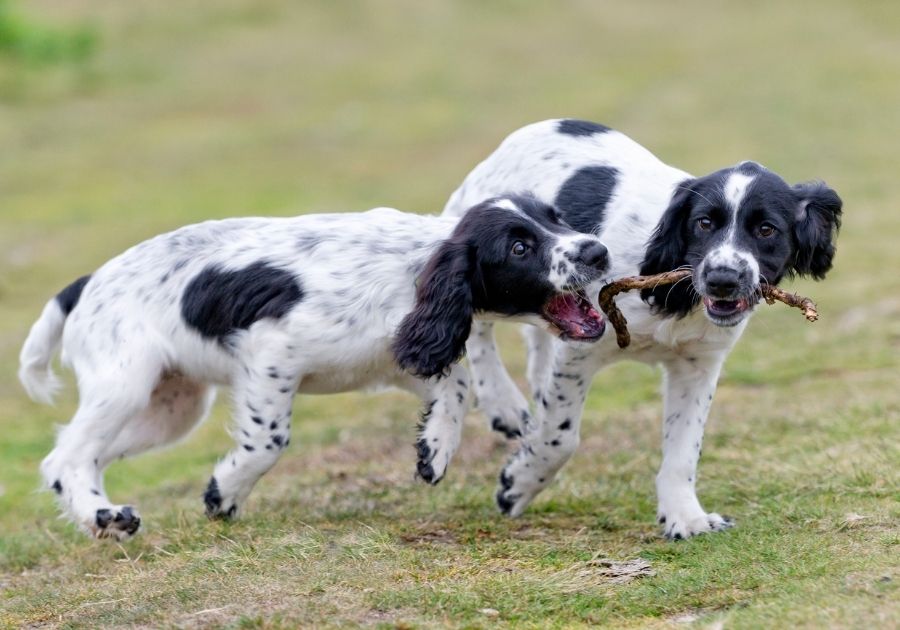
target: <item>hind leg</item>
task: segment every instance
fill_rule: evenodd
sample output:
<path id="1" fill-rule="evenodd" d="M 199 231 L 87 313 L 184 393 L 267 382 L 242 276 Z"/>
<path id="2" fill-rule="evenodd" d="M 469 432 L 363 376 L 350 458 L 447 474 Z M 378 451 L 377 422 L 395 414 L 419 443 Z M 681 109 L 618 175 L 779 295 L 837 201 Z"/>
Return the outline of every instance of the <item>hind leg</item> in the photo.
<path id="1" fill-rule="evenodd" d="M 92 502 L 97 503 L 96 510 L 98 531 L 121 538 L 114 533 L 117 529 L 124 529 L 127 536 L 135 532 L 140 523 L 140 517 L 132 507 L 115 505 L 107 498 L 103 485 L 103 472 L 107 465 L 113 461 L 136 455 L 156 447 L 168 445 L 184 437 L 206 417 L 215 398 L 215 388 L 187 378 L 178 373 L 166 373 L 153 391 L 148 406 L 126 423 L 115 440 L 108 444 L 98 459 L 96 469 L 96 482 L 86 495 L 79 499 L 86 504 Z"/>
<path id="2" fill-rule="evenodd" d="M 122 540 L 136 533 L 142 521 L 133 506 L 114 504 L 106 495 L 103 482 L 103 471 L 110 462 L 170 443 L 184 436 L 206 415 L 214 398 L 214 390 L 206 385 L 189 380 L 177 374 L 165 374 L 149 395 L 149 399 L 141 410 L 138 400 L 140 392 L 131 392 L 134 397 L 131 401 L 85 396 L 76 417 L 60 434 L 57 447 L 45 460 L 41 468 L 49 486 L 57 492 L 66 510 L 73 520 L 97 538 L 114 538 Z M 103 389 L 108 392 L 121 391 L 121 383 Z"/>
<path id="3" fill-rule="evenodd" d="M 79 373 L 80 400 L 78 409 L 71 422 L 58 433 L 55 449 L 41 463 L 41 471 L 47 486 L 56 492 L 66 513 L 80 526 L 97 537 L 124 538 L 136 532 L 141 520 L 133 510 L 111 505 L 103 493 L 100 461 L 108 445 L 115 442 L 125 425 L 148 405 L 154 380 L 130 373 L 128 380 L 107 376 Z"/>
<path id="4" fill-rule="evenodd" d="M 520 436 L 530 426 L 532 419 L 528 403 L 506 370 L 499 353 L 493 333 L 493 323 L 475 320 L 472 325 L 472 332 L 466 344 L 468 358 L 478 407 L 484 414 L 490 423 L 490 427 L 511 439 Z"/>
<path id="5" fill-rule="evenodd" d="M 553 355 L 554 349 L 552 336 L 535 326 L 523 326 L 521 331 L 527 346 L 527 379 L 531 390 L 532 398 L 537 404 L 541 403 L 542 397 L 546 390 L 550 374 L 550 368 L 553 362 Z"/>

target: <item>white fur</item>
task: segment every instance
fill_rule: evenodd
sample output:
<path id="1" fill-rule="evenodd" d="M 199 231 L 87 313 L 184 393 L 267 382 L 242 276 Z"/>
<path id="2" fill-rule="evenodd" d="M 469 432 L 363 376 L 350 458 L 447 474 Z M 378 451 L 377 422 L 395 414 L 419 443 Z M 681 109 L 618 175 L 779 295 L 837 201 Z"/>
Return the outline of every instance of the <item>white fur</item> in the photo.
<path id="1" fill-rule="evenodd" d="M 699 308 L 682 318 L 656 316 L 635 292 L 621 295 L 616 301 L 627 319 L 632 341 L 628 349 L 620 350 L 611 331 L 594 344 L 566 343 L 537 330 L 525 330 L 529 343 L 528 376 L 536 404 L 535 427 L 524 435 L 522 447 L 504 468 L 498 500 L 503 510 L 514 516 L 520 514 L 536 494 L 546 487 L 577 447 L 580 420 L 587 391 L 595 372 L 624 358 L 663 366 L 666 375 L 664 393 L 663 459 L 657 480 L 660 519 L 665 516 L 665 531 L 668 537 L 683 537 L 724 528 L 730 524 L 716 514 L 705 512 L 695 494 L 696 470 L 705 423 L 721 366 L 747 324 L 746 319 L 734 327 L 716 327 Z M 577 170 L 589 166 L 609 166 L 618 170 L 617 185 L 604 213 L 605 218 L 597 233 L 609 251 L 611 267 L 606 277 L 617 278 L 638 274 L 648 240 L 681 182 L 691 177 L 685 172 L 669 166 L 623 134 L 614 131 L 582 136 L 558 133 L 559 120 L 547 120 L 517 130 L 467 176 L 445 206 L 445 214 L 456 216 L 479 200 L 505 192 L 530 192 L 546 203 L 554 203 L 562 186 Z M 488 417 L 501 418 L 506 430 L 512 430 L 523 415 L 521 395 L 506 373 L 495 368 L 499 362 L 489 324 L 477 323 L 468 345 L 468 353 L 494 368 L 485 372 L 472 362 L 473 379 L 494 396 L 478 400 Z M 737 207 L 753 178 L 734 176 L 723 194 Z M 596 290 L 588 295 L 596 301 Z"/>
<path id="2" fill-rule="evenodd" d="M 47 304 L 24 344 L 20 376 L 30 396 L 47 402 L 56 384 L 49 365 L 61 339 L 64 359 L 77 373 L 80 401 L 74 419 L 60 431 L 55 448 L 40 466 L 47 486 L 56 488 L 67 515 L 97 537 L 127 538 L 141 522 L 131 507 L 112 504 L 103 490 L 103 471 L 110 462 L 180 439 L 202 420 L 214 399 L 216 385 L 230 385 L 233 394 L 236 447 L 214 467 L 218 503 L 206 503 L 211 516 L 235 516 L 256 482 L 276 461 L 289 440 L 294 393 L 326 393 L 393 385 L 416 393 L 431 405 L 431 417 L 421 436 L 429 441 L 433 474 L 440 479 L 457 446 L 469 395 L 469 377 L 463 365 L 452 365 L 446 378 L 418 379 L 400 370 L 391 349 L 398 327 L 416 303 L 416 279 L 430 257 L 458 225 L 458 217 L 423 216 L 380 207 L 369 212 L 282 218 L 242 218 L 196 224 L 147 240 L 106 263 L 92 275 L 67 319 L 55 299 Z M 228 336 L 227 343 L 203 335 L 185 322 L 180 308 L 186 286 L 205 269 L 242 270 L 260 261 L 289 272 L 299 280 L 304 296 L 280 318 L 264 318 Z M 583 239 L 563 239 L 574 232 L 559 234 L 557 245 L 574 254 Z M 500 206 L 525 217 L 511 200 L 502 200 Z"/>

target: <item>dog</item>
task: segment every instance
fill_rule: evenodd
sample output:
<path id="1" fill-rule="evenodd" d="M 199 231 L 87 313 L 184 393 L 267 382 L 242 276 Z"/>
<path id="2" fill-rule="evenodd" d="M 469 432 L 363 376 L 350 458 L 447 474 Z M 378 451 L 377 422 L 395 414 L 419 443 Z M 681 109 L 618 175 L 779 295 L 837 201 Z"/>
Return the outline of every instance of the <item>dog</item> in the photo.
<path id="1" fill-rule="evenodd" d="M 103 488 L 103 472 L 109 462 L 173 442 L 188 433 L 207 414 L 219 384 L 232 388 L 235 448 L 217 463 L 204 495 L 207 516 L 234 518 L 259 478 L 272 467 L 289 443 L 294 393 L 331 393 L 378 386 L 398 386 L 422 397 L 426 410 L 417 445 L 419 474 L 432 484 L 439 481 L 457 445 L 470 394 L 467 370 L 459 362 L 474 318 L 497 317 L 529 322 L 568 338 L 590 340 L 603 334 L 603 319 L 588 304 L 582 289 L 608 268 L 607 250 L 597 238 L 567 228 L 552 208 L 531 198 L 511 196 L 482 202 L 461 217 L 421 216 L 383 207 L 362 213 L 306 215 L 293 218 L 243 218 L 199 223 L 144 241 L 72 284 L 47 303 L 21 350 L 20 380 L 33 399 L 50 403 L 58 384 L 50 362 L 61 343 L 63 359 L 77 373 L 79 408 L 40 467 L 44 481 L 58 494 L 65 513 L 94 537 L 124 539 L 138 531 L 141 520 L 135 507 L 111 503 Z"/>
<path id="2" fill-rule="evenodd" d="M 508 375 L 495 348 L 490 323 L 476 323 L 468 348 L 478 404 L 496 429 L 512 437 L 523 435 L 522 445 L 503 470 L 496 498 L 502 512 L 517 517 L 576 450 L 585 396 L 596 371 L 623 358 L 662 365 L 664 372 L 663 458 L 656 481 L 659 522 L 670 540 L 730 528 L 731 520 L 703 509 L 694 491 L 704 428 L 723 362 L 742 333 L 758 300 L 760 283 L 775 284 L 794 275 L 822 279 L 832 265 L 843 203 L 835 191 L 818 181 L 790 186 L 780 176 L 751 161 L 697 178 L 665 164 L 627 136 L 596 123 L 561 118 L 529 125 L 515 132 L 469 174 L 447 202 L 445 215 L 456 216 L 474 200 L 508 191 L 527 192 L 556 207 L 567 224 L 582 232 L 598 235 L 609 250 L 611 265 L 606 279 L 685 268 L 692 270 L 691 280 L 621 297 L 618 303 L 627 319 L 633 342 L 626 350 L 619 350 L 611 334 L 592 345 L 560 342 L 538 330 L 524 330 L 528 345 L 527 375 L 536 409 L 534 422 L 527 402 Z M 588 292 L 595 307 L 598 286 Z"/>

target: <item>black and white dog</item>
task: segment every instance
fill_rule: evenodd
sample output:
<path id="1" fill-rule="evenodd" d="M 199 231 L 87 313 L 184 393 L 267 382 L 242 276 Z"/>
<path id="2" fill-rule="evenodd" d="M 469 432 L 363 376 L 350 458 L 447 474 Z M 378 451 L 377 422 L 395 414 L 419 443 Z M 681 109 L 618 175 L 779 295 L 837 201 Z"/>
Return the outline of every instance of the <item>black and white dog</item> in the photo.
<path id="1" fill-rule="evenodd" d="M 603 321 L 585 299 L 581 289 L 608 269 L 606 249 L 597 238 L 563 226 L 553 208 L 528 197 L 505 197 L 483 202 L 462 218 L 414 215 L 384 208 L 358 213 L 212 221 L 186 227 L 141 243 L 69 286 L 46 305 L 21 350 L 20 379 L 33 399 L 49 402 L 58 383 L 49 364 L 61 341 L 64 359 L 76 372 L 81 402 L 72 421 L 59 432 L 55 448 L 40 466 L 46 485 L 57 492 L 66 513 L 96 537 L 126 538 L 138 530 L 140 519 L 133 507 L 113 504 L 103 490 L 103 470 L 112 461 L 172 442 L 188 433 L 207 413 L 219 384 L 232 386 L 236 447 L 217 464 L 203 499 L 210 517 L 234 517 L 258 479 L 272 467 L 289 441 L 294 393 L 329 393 L 382 385 L 400 386 L 422 396 L 428 412 L 418 443 L 420 474 L 432 483 L 438 481 L 457 446 L 470 388 L 466 369 L 459 364 L 474 316 L 519 318 L 571 338 L 594 339 L 603 333 Z"/>
<path id="2" fill-rule="evenodd" d="M 579 231 L 599 235 L 611 257 L 610 278 L 688 268 L 693 271 L 691 280 L 617 300 L 629 323 L 633 344 L 623 352 L 610 334 L 593 345 L 558 342 L 540 330 L 525 330 L 529 346 L 528 377 L 536 405 L 536 424 L 531 426 L 527 403 L 505 371 L 494 346 L 490 323 L 478 323 L 467 347 L 479 405 L 496 428 L 510 436 L 524 434 L 521 447 L 502 471 L 497 499 L 501 511 L 517 516 L 577 449 L 583 403 L 594 373 L 621 358 L 662 364 L 664 371 L 663 459 L 657 478 L 658 518 L 668 538 L 681 538 L 728 527 L 731 521 L 703 510 L 694 490 L 704 428 L 722 364 L 743 331 L 754 308 L 760 283 L 778 284 L 785 276 L 799 275 L 822 279 L 831 266 L 842 203 L 836 192 L 819 182 L 789 186 L 778 175 L 751 161 L 697 178 L 667 165 L 625 135 L 591 122 L 564 119 L 540 122 L 515 131 L 483 162 L 475 168 L 450 198 L 444 214 L 457 215 L 476 201 L 506 191 L 527 191 L 557 208 L 566 222 Z"/>

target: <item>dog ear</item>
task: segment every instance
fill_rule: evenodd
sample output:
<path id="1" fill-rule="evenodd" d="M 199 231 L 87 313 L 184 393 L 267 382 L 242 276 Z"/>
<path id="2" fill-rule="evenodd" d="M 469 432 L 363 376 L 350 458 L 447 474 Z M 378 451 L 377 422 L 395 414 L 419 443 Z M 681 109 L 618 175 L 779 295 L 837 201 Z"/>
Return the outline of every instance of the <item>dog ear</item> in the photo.
<path id="1" fill-rule="evenodd" d="M 417 376 L 427 378 L 446 373 L 449 367 L 460 359 L 465 351 L 465 343 L 469 335 L 474 312 L 472 287 L 475 265 L 473 248 L 463 242 L 446 241 L 429 260 L 419 279 L 415 307 L 401 322 L 393 348 L 395 356 L 401 368 Z"/>
<path id="2" fill-rule="evenodd" d="M 797 220 L 794 226 L 794 233 L 796 248 L 793 270 L 800 275 L 810 275 L 816 279 L 822 279 L 831 267 L 835 251 L 834 241 L 841 224 L 842 201 L 835 191 L 821 182 L 811 182 L 796 185 L 793 189 L 798 199 Z"/>
<path id="3" fill-rule="evenodd" d="M 685 223 L 688 217 L 695 192 L 690 187 L 692 181 L 688 180 L 679 184 L 668 207 L 663 214 L 654 232 L 647 243 L 645 256 L 640 271 L 642 275 L 651 275 L 673 270 L 684 264 L 687 251 L 687 244 L 685 236 Z"/>
<path id="4" fill-rule="evenodd" d="M 686 264 L 687 244 L 685 229 L 695 195 L 692 186 L 695 180 L 685 180 L 678 185 L 670 203 L 646 245 L 645 256 L 640 269 L 641 275 L 651 275 L 674 270 Z M 664 311 L 682 316 L 687 314 L 695 304 L 690 282 L 682 282 L 671 286 L 662 286 L 655 289 L 646 289 L 641 292 L 642 299 L 652 305 L 656 311 Z"/>

